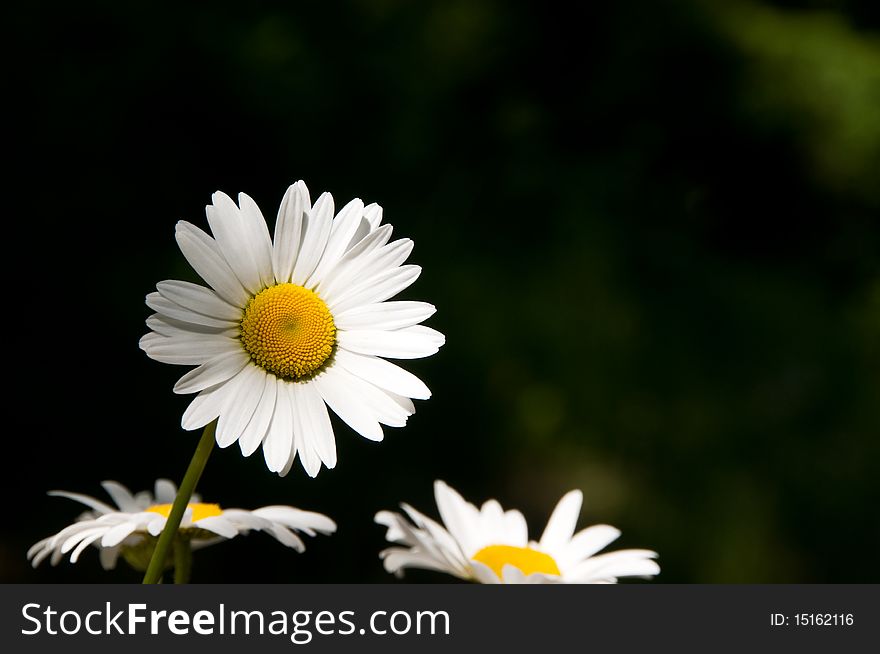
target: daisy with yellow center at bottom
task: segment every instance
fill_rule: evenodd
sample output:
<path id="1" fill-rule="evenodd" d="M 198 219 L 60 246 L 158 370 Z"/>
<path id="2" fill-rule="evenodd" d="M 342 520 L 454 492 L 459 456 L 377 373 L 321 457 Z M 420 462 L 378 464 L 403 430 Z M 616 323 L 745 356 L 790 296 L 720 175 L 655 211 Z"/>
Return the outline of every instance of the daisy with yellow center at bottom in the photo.
<path id="1" fill-rule="evenodd" d="M 142 492 L 135 495 L 116 481 L 104 481 L 102 486 L 115 503 L 117 509 L 91 496 L 55 490 L 50 495 L 69 498 L 90 508 L 75 522 L 54 535 L 39 541 L 26 553 L 34 568 L 49 556 L 52 565 L 56 565 L 68 553 L 73 564 L 91 544 L 100 550 L 100 560 L 104 569 L 113 569 L 121 555 L 135 569 L 143 571 L 147 566 L 158 536 L 164 527 L 178 488 L 168 479 L 158 479 L 155 484 L 155 493 Z M 325 515 L 288 506 L 269 506 L 250 511 L 239 509 L 223 509 L 217 504 L 202 503 L 197 495 L 193 495 L 178 531 L 178 538 L 184 539 L 188 548 L 195 550 L 253 531 L 265 531 L 287 547 L 302 552 L 306 547 L 296 531 L 312 536 L 317 533 L 332 534 L 336 529 L 335 523 Z"/>
<path id="2" fill-rule="evenodd" d="M 221 448 L 237 443 L 246 457 L 261 447 L 269 470 L 287 475 L 297 455 L 310 477 L 337 464 L 336 446 L 327 406 L 360 435 L 377 442 L 383 439 L 382 425 L 402 427 L 415 409 L 412 400 L 430 398 L 430 391 L 420 379 L 386 359 L 410 359 L 430 356 L 445 342 L 442 334 L 420 324 L 436 311 L 430 303 L 389 300 L 413 283 L 421 271 L 417 265 L 403 265 L 414 245 L 408 238 L 390 241 L 392 226 L 382 224 L 382 207 L 353 199 L 334 216 L 334 200 L 325 192 L 312 205 L 306 185 L 300 180 L 287 190 L 278 213 L 273 238 L 256 203 L 242 192 L 238 205 L 224 193 L 215 193 L 205 213 L 213 236 L 185 221 L 177 223 L 176 240 L 184 256 L 209 287 L 182 281 L 161 281 L 145 301 L 155 312 L 146 322 L 151 331 L 139 343 L 148 356 L 164 363 L 198 366 L 181 377 L 174 387 L 176 393 L 197 394 L 183 415 L 182 426 L 191 431 L 216 421 L 216 442 Z"/>
<path id="3" fill-rule="evenodd" d="M 444 525 L 439 524 L 406 504 L 401 505 L 410 522 L 401 514 L 383 511 L 376 514 L 376 522 L 388 528 L 386 538 L 397 545 L 380 552 L 386 571 L 400 575 L 405 568 L 420 568 L 444 572 L 463 579 L 489 584 L 548 583 L 616 583 L 619 577 L 649 577 L 659 574 L 659 565 L 653 560 L 658 555 L 651 550 L 633 549 L 596 554 L 621 535 L 619 530 L 607 525 L 595 525 L 574 533 L 582 502 L 582 493 L 577 490 L 567 493 L 559 502 L 549 520 L 539 542 L 530 541 L 524 516 L 517 510 L 504 511 L 497 501 L 489 500 L 479 508 L 463 499 L 461 495 L 441 481 L 436 481 L 434 486 L 436 502 Z"/>

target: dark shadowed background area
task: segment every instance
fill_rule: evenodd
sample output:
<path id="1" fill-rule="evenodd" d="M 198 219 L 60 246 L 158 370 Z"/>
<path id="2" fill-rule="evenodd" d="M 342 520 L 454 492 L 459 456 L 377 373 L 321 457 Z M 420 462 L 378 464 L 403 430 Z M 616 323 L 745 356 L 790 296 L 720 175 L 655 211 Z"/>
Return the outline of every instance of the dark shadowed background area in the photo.
<path id="1" fill-rule="evenodd" d="M 392 582 L 377 560 L 385 532 L 371 521 L 375 511 L 406 501 L 434 516 L 432 480 L 442 477 L 475 502 L 493 497 L 524 512 L 536 538 L 558 497 L 575 486 L 586 493 L 581 525 L 608 522 L 624 531 L 616 546 L 657 549 L 665 582 L 879 582 L 880 428 L 880 15 L 875 0 L 779 1 L 626 0 L 578 5 L 470 0 L 419 3 L 367 0 L 339 3 L 234 3 L 229 6 L 110 2 L 29 4 L 6 21 L 8 130 L 5 251 L 7 331 L 1 580 L 23 582 L 140 580 L 130 569 L 103 572 L 93 551 L 77 563 L 29 568 L 26 547 L 73 521 L 79 505 L 44 493 L 57 488 L 101 496 L 100 480 L 115 479 L 138 491 L 164 475 L 179 481 L 199 437 L 178 427 L 188 400 L 170 389 L 185 369 L 150 361 L 137 347 L 149 311 L 142 301 L 160 279 L 196 279 L 173 242 L 174 223 L 185 218 L 205 228 L 204 207 L 213 191 L 248 192 L 272 220 L 286 186 L 302 177 L 315 196 L 328 189 L 341 205 L 355 196 L 382 204 L 396 235 L 412 237 L 423 276 L 401 297 L 431 301 L 440 310 L 428 323 L 448 336 L 437 356 L 406 364 L 434 390 L 404 429 L 386 429 L 385 443 L 369 443 L 335 420 L 340 465 L 310 481 L 299 466 L 283 480 L 267 471 L 260 452 L 247 460 L 234 448 L 214 452 L 199 489 L 207 500 L 247 508 L 283 502 L 330 514 L 341 526 L 336 536 L 311 539 L 300 556 L 259 532 L 197 553 L 193 581 Z M 411 581 L 446 581 L 442 575 L 414 572 Z"/>

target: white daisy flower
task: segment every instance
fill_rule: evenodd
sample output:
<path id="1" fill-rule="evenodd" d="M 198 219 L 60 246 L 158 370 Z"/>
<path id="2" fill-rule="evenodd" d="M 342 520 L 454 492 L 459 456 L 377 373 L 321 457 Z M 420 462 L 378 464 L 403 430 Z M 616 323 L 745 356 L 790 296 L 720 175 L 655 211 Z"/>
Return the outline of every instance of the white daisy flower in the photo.
<path id="1" fill-rule="evenodd" d="M 101 485 L 116 504 L 115 508 L 91 496 L 63 491 L 51 491 L 50 495 L 69 498 L 89 507 L 75 522 L 54 535 L 38 542 L 29 549 L 27 556 L 35 568 L 48 556 L 53 567 L 68 553 L 73 564 L 90 544 L 100 549 L 100 560 L 104 569 L 114 569 L 120 554 L 136 569 L 144 570 L 149 562 L 157 538 L 164 527 L 177 491 L 175 484 L 166 478 L 155 481 L 155 494 L 145 491 L 134 495 L 124 486 L 114 481 L 105 481 Z M 331 534 L 337 529 L 333 520 L 323 514 L 301 510 L 290 506 L 269 506 L 250 511 L 239 509 L 223 509 L 217 504 L 202 503 L 198 495 L 193 495 L 180 525 L 179 536 L 187 540 L 194 550 L 253 531 L 266 531 L 284 545 L 301 553 L 305 548 L 303 541 L 294 531 L 300 531 L 313 537 L 316 533 Z"/>
<path id="2" fill-rule="evenodd" d="M 388 300 L 416 281 L 421 268 L 403 264 L 414 246 L 410 239 L 390 240 L 392 227 L 381 223 L 382 207 L 353 199 L 334 216 L 334 200 L 325 192 L 312 205 L 307 187 L 301 180 L 288 189 L 279 208 L 273 241 L 260 210 L 249 196 L 240 193 L 238 207 L 225 193 L 215 193 L 205 213 L 214 238 L 185 220 L 177 223 L 176 238 L 183 255 L 210 288 L 182 281 L 162 281 L 145 301 L 155 312 L 146 322 L 151 331 L 140 340 L 140 347 L 152 358 L 165 363 L 198 366 L 181 377 L 174 387 L 176 394 L 198 393 L 183 415 L 182 426 L 188 430 L 198 429 L 219 418 L 215 437 L 220 448 L 237 442 L 246 457 L 262 446 L 268 469 L 286 475 L 297 454 L 309 476 L 316 476 L 322 464 L 333 469 L 338 458 L 327 405 L 357 433 L 375 442 L 383 439 L 382 425 L 402 427 L 415 410 L 412 399 L 427 399 L 431 392 L 419 378 L 385 359 L 412 359 L 433 355 L 445 341 L 443 334 L 419 324 L 436 312 L 431 303 Z"/>
<path id="3" fill-rule="evenodd" d="M 582 494 L 578 489 L 567 493 L 558 503 L 539 542 L 529 541 L 524 516 L 517 510 L 504 511 L 496 500 L 488 500 L 479 509 L 442 481 L 435 481 L 435 498 L 444 527 L 406 504 L 401 505 L 411 522 L 400 514 L 381 510 L 376 516 L 376 522 L 387 527 L 386 539 L 401 546 L 389 548 L 380 553 L 386 571 L 400 575 L 405 567 L 442 571 L 463 579 L 489 584 L 507 583 L 616 583 L 619 577 L 649 577 L 659 573 L 659 566 L 653 559 L 658 555 L 650 550 L 632 549 L 594 555 L 619 537 L 620 531 L 608 525 L 595 525 L 574 533 L 582 502 Z"/>

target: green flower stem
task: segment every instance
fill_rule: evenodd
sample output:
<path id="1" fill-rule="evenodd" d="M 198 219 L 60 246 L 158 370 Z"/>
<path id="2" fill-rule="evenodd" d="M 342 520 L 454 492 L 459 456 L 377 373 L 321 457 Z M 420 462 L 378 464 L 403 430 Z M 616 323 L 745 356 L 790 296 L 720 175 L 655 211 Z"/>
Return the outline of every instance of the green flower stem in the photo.
<path id="1" fill-rule="evenodd" d="M 156 584 L 161 580 L 168 554 L 168 550 L 175 539 L 184 513 L 196 486 L 201 476 L 215 442 L 216 419 L 206 426 L 181 484 L 164 528 L 159 538 L 143 580 L 143 584 Z"/>
<path id="2" fill-rule="evenodd" d="M 192 549 L 190 540 L 187 538 L 178 537 L 174 539 L 173 547 L 174 561 L 174 584 L 185 584 L 189 583 L 192 565 Z"/>

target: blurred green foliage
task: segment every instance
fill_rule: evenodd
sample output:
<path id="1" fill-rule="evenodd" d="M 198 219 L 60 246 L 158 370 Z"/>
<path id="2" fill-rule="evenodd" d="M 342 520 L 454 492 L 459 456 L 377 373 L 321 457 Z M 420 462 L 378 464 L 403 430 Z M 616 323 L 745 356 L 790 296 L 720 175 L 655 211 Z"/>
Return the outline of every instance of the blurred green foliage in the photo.
<path id="1" fill-rule="evenodd" d="M 719 3 L 718 25 L 748 63 L 745 92 L 741 94 L 742 112 L 754 117 L 758 127 L 797 140 L 816 183 L 829 186 L 843 192 L 853 192 L 876 207 L 880 205 L 880 188 L 876 172 L 880 167 L 880 47 L 880 35 L 860 34 L 843 15 L 828 11 L 806 12 L 782 12 L 757 5 L 734 3 Z"/>
<path id="2" fill-rule="evenodd" d="M 52 319 L 36 325 L 36 336 L 50 343 L 65 324 L 64 375 L 47 380 L 56 352 L 16 352 L 21 392 L 12 430 L 32 465 L 7 477 L 21 506 L 0 542 L 0 575 L 8 581 L 135 580 L 136 575 L 102 573 L 94 560 L 31 572 L 23 559 L 26 546 L 67 523 L 76 510 L 42 494 L 53 487 L 95 494 L 104 477 L 145 489 L 157 475 L 179 478 L 197 439 L 177 427 L 186 401 L 169 391 L 180 371 L 148 361 L 136 347 L 147 314 L 141 297 L 163 278 L 193 278 L 173 244 L 173 223 L 180 217 L 205 225 L 200 210 L 213 190 L 247 191 L 271 217 L 286 185 L 302 176 L 313 191 L 380 202 L 397 235 L 413 237 L 423 277 L 404 296 L 438 305 L 432 324 L 449 338 L 439 356 L 410 365 L 435 391 L 402 431 L 389 429 L 382 445 L 366 443 L 337 422 L 340 465 L 311 481 L 298 469 L 282 480 L 231 450 L 214 454 L 201 487 L 206 500 L 247 507 L 283 502 L 327 512 L 341 524 L 338 536 L 308 542 L 306 554 L 296 557 L 258 534 L 199 553 L 194 581 L 386 581 L 376 556 L 384 541 L 372 513 L 405 500 L 434 516 L 431 481 L 442 477 L 476 502 L 491 497 L 525 512 L 536 537 L 557 498 L 574 486 L 586 493 L 582 525 L 606 521 L 624 530 L 619 546 L 657 549 L 665 582 L 877 582 L 880 379 L 880 21 L 873 2 L 638 1 L 579 4 L 577 8 L 480 0 L 360 2 L 232 5 L 106 3 L 20 10 L 14 32 L 20 54 L 12 75 L 23 148 L 15 151 L 18 224 L 13 238 L 41 244 L 43 266 L 24 260 L 28 283 L 58 283 Z M 41 294 L 22 298 L 22 311 L 44 314 Z M 47 400 L 56 419 L 34 423 Z M 445 581 L 436 575 L 413 573 L 412 580 Z"/>

